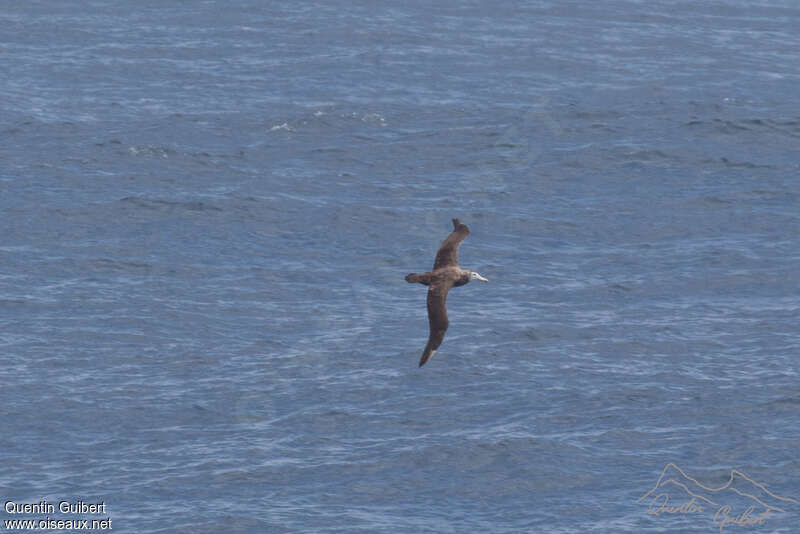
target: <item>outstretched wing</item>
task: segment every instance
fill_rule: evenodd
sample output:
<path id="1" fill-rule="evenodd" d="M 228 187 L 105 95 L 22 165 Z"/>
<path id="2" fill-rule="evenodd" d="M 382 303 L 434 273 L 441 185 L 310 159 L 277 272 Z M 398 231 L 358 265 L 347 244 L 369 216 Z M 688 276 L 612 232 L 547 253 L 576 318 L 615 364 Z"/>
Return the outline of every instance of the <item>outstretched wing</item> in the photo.
<path id="1" fill-rule="evenodd" d="M 460 244 L 470 233 L 468 227 L 460 222 L 458 219 L 452 219 L 454 230 L 442 243 L 437 253 L 433 270 L 448 266 L 458 266 L 458 248 Z"/>
<path id="2" fill-rule="evenodd" d="M 420 367 L 426 363 L 434 354 L 442 342 L 449 325 L 446 307 L 446 297 L 449 290 L 452 286 L 452 282 L 448 281 L 440 284 L 432 285 L 428 291 L 427 300 L 427 306 L 429 322 L 429 338 L 419 364 Z"/>

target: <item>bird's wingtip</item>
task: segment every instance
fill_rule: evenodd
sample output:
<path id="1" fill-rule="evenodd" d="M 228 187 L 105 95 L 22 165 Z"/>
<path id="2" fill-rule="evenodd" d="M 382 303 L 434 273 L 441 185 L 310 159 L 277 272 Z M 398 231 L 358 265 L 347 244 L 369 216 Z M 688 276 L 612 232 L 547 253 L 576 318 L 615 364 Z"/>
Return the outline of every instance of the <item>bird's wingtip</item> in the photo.
<path id="1" fill-rule="evenodd" d="M 436 352 L 435 350 L 429 352 L 427 351 L 424 352 L 419 364 L 419 367 L 422 367 L 427 361 L 431 359 Z"/>

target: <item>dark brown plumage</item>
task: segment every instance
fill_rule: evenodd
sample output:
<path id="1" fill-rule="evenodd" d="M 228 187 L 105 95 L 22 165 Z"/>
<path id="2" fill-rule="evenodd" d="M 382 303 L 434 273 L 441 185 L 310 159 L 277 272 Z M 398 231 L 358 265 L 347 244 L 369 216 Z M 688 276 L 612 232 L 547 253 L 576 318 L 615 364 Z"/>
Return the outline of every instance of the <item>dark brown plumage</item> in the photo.
<path id="1" fill-rule="evenodd" d="M 475 271 L 462 269 L 458 266 L 458 248 L 460 244 L 470 233 L 468 228 L 457 219 L 453 219 L 454 230 L 442 243 L 437 253 L 434 266 L 432 271 L 422 274 L 410 273 L 404 279 L 410 283 L 419 283 L 429 286 L 427 298 L 427 306 L 430 332 L 428 341 L 421 358 L 419 366 L 424 365 L 435 353 L 441 344 L 449 325 L 446 307 L 446 297 L 450 288 L 467 284 L 473 279 L 485 282 L 489 282 Z"/>

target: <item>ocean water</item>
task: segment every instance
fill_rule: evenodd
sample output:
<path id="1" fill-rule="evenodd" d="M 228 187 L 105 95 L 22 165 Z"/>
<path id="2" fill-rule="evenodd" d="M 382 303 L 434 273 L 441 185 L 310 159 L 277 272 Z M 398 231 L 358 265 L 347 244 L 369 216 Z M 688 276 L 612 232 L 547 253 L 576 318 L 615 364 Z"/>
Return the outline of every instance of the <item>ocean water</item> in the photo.
<path id="1" fill-rule="evenodd" d="M 5 530 L 20 530 L 9 520 L 79 520 L 106 520 L 118 532 L 375 533 L 796 532 L 800 510 L 800 192 L 799 6 L 790 1 L 642 2 L 468 1 L 440 6 L 417 2 L 64 2 L 7 2 L 0 14 L 0 222 L 0 496 Z M 471 227 L 459 259 L 491 281 L 453 289 L 447 299 L 451 326 L 436 356 L 423 369 L 416 366 L 427 338 L 425 287 L 405 283 L 405 274 L 429 270 L 455 216 Z M 59 511 L 59 502 L 105 503 L 103 512 Z M 57 508 L 27 508 L 44 500 Z"/>

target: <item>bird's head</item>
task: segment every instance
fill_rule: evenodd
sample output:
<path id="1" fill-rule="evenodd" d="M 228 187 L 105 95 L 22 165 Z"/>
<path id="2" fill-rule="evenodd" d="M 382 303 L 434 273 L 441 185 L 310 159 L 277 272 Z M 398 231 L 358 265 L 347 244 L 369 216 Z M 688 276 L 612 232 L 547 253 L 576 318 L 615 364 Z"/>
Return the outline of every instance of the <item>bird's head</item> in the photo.
<path id="1" fill-rule="evenodd" d="M 484 282 L 488 282 L 488 279 L 485 278 L 475 271 L 470 271 L 469 277 L 469 281 L 477 280 L 478 281 Z"/>

